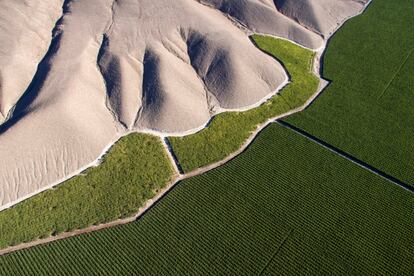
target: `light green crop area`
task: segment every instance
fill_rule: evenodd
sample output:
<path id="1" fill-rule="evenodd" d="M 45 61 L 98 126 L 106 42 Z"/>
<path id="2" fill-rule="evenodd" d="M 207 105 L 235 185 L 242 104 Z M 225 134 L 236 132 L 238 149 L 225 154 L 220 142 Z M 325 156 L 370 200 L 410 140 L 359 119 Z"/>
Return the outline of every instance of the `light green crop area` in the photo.
<path id="1" fill-rule="evenodd" d="M 52 189 L 39 194 L 0 213 L 0 249 L 9 246 L 56 234 L 86 227 L 130 216 L 138 211 L 138 209 L 172 178 L 173 170 L 159 138 L 144 134 L 130 134 L 115 144 L 98 167 L 90 168 L 80 175 L 73 178 Z"/>
<path id="2" fill-rule="evenodd" d="M 0 275 L 45 275 L 66 273 L 72 275 L 172 275 L 258 275 L 262 273 L 272 275 L 414 275 L 414 236 L 412 232 L 414 224 L 414 199 L 412 194 L 284 127 L 273 124 L 262 132 L 245 152 L 224 166 L 202 175 L 185 180 L 179 184 L 139 220 L 130 224 L 115 227 L 16 252 L 0 258 Z"/>
<path id="3" fill-rule="evenodd" d="M 318 78 L 312 73 L 311 69 L 314 53 L 285 40 L 262 36 L 254 35 L 252 38 L 258 47 L 265 52 L 278 59 L 284 65 L 291 77 L 291 83 L 280 92 L 264 104 L 251 110 L 244 112 L 227 112 L 215 116 L 210 125 L 201 131 L 195 134 L 183 137 L 171 137 L 169 140 L 181 166 L 184 171 L 188 172 L 198 168 L 221 160 L 238 150 L 256 128 L 270 118 L 278 116 L 302 105 L 316 92 L 319 82 Z"/>

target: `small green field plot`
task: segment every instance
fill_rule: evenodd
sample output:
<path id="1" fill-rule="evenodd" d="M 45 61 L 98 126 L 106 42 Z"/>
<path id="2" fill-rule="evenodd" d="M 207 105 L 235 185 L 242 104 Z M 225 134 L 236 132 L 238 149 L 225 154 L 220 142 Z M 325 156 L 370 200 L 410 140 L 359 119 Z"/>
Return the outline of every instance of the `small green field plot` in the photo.
<path id="1" fill-rule="evenodd" d="M 414 2 L 410 0 L 391 1 L 383 0 L 374 0 L 365 13 L 349 21 L 333 38 L 328 47 L 324 65 L 323 76 L 329 79 L 333 82 L 307 110 L 289 117 L 287 121 L 311 134 L 409 185 L 414 186 L 414 39 Z"/>
<path id="2" fill-rule="evenodd" d="M 330 275 L 379 274 L 398 275 L 414 273 L 414 236 L 412 232 L 414 224 L 414 198 L 412 194 L 284 127 L 273 124 L 260 134 L 253 144 L 241 155 L 224 166 L 205 174 L 183 181 L 138 221 L 133 223 L 75 237 L 0 257 L 0 275 L 28 274 L 34 275 L 53 274 L 213 274 Z"/>
<path id="3" fill-rule="evenodd" d="M 287 70 L 291 77 L 291 83 L 280 92 L 264 104 L 254 109 L 244 112 L 227 112 L 215 116 L 210 125 L 201 131 L 195 134 L 183 137 L 171 137 L 169 140 L 181 166 L 184 171 L 188 172 L 198 168 L 221 160 L 238 150 L 249 137 L 256 128 L 270 118 L 280 115 L 303 105 L 316 91 L 319 84 L 318 78 L 312 73 L 311 69 L 314 53 L 287 41 L 270 37 L 255 35 L 252 38 L 259 48 L 281 61 Z"/>
<path id="4" fill-rule="evenodd" d="M 82 228 L 130 216 L 138 211 L 138 209 L 172 178 L 173 170 L 159 138 L 144 134 L 130 134 L 115 144 L 99 166 L 92 168 L 52 189 L 39 194 L 0 213 L 0 248 L 54 235 L 60 233 Z"/>

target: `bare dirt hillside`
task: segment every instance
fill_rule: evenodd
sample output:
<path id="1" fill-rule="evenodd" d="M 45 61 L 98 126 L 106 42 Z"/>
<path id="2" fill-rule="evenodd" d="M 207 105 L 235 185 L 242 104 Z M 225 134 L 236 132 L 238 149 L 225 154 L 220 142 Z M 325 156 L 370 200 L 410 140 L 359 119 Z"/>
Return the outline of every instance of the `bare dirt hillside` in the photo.
<path id="1" fill-rule="evenodd" d="M 275 93 L 278 88 L 286 82 L 287 74 L 277 61 L 255 48 L 247 36 L 253 32 L 265 33 L 289 39 L 304 46 L 315 49 L 323 46 L 325 40 L 345 18 L 358 12 L 364 7 L 364 1 L 358 0 L 173 0 L 60 0 L 56 1 L 30 0 L 0 1 L 0 125 L 0 210 L 55 184 L 76 173 L 99 157 L 101 153 L 121 135 L 131 130 L 164 133 L 181 133 L 201 127 L 217 112 L 249 108 Z"/>

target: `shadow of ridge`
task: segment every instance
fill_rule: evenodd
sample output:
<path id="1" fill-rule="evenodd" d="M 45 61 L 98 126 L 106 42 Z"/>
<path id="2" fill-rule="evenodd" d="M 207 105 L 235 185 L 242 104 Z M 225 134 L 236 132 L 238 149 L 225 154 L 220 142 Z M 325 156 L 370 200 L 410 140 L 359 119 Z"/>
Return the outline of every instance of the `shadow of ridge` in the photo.
<path id="1" fill-rule="evenodd" d="M 253 36 L 254 35 L 252 35 L 248 37 L 251 42 L 258 50 L 267 55 L 280 64 L 283 68 L 288 78 L 289 82 L 293 81 L 292 80 L 292 77 L 286 66 L 284 62 L 276 56 L 269 52 L 261 48 L 254 39 Z M 265 37 L 269 37 L 275 39 L 277 39 L 269 36 L 265 36 Z"/>
<path id="2" fill-rule="evenodd" d="M 157 109 L 161 106 L 165 99 L 164 100 L 165 89 L 163 84 L 161 81 L 160 71 L 161 63 L 160 56 L 156 52 L 149 48 L 145 50 L 143 61 L 143 70 L 142 93 L 142 110 L 150 110 L 151 112 L 158 111 Z"/>
<path id="3" fill-rule="evenodd" d="M 65 0 L 62 7 L 62 15 L 56 22 L 54 27 L 52 31 L 52 40 L 48 50 L 38 65 L 36 72 L 31 82 L 28 87 L 22 95 L 15 105 L 9 112 L 8 117 L 4 123 L 0 125 L 0 135 L 4 133 L 13 126 L 21 119 L 30 112 L 29 106 L 38 95 L 41 88 L 43 87 L 44 83 L 52 65 L 51 65 L 50 61 L 59 49 L 62 36 L 62 32 L 60 28 L 63 22 L 63 19 L 66 14 L 70 13 L 70 5 L 73 0 Z"/>
<path id="4" fill-rule="evenodd" d="M 59 43 L 61 39 L 61 32 L 54 37 L 47 53 L 39 64 L 35 75 L 30 84 L 26 90 L 17 102 L 13 109 L 10 117 L 4 124 L 0 125 L 0 135 L 7 131 L 7 130 L 13 126 L 21 119 L 30 112 L 29 106 L 38 95 L 40 91 L 43 86 L 47 76 L 50 71 L 52 65 L 51 65 L 50 61 L 59 49 Z"/>

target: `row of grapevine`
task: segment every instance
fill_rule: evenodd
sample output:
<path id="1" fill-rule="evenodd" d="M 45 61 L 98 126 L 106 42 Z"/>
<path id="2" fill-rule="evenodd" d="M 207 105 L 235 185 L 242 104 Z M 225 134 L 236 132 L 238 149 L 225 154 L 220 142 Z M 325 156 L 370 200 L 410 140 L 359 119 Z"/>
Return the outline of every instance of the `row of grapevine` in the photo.
<path id="1" fill-rule="evenodd" d="M 347 273 L 380 274 L 384 272 L 391 274 L 405 273 L 414 266 L 405 261 L 413 258 L 414 238 L 410 232 L 414 224 L 412 194 L 351 163 L 314 143 L 279 125 L 272 125 L 266 129 L 246 152 L 223 167 L 182 182 L 150 211 L 136 222 L 18 252 L 0 258 L 0 274 L 133 274 L 255 274 L 261 272 L 272 274 L 334 274 Z"/>

